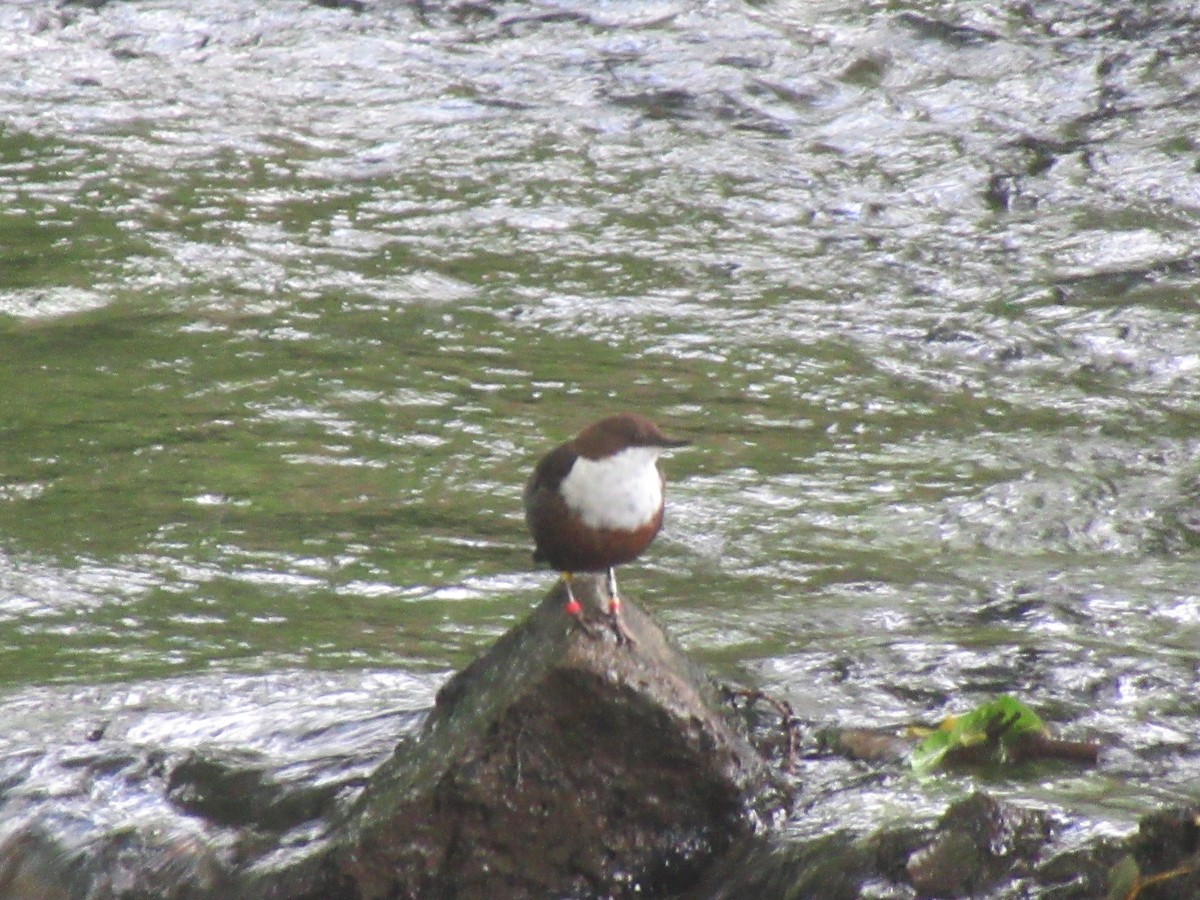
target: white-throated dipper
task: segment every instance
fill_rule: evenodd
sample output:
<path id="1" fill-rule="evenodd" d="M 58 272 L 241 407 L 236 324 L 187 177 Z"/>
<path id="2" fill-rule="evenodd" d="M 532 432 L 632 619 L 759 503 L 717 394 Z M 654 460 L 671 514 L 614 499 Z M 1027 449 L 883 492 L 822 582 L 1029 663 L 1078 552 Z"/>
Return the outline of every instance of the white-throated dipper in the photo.
<path id="1" fill-rule="evenodd" d="M 566 610 L 587 632 L 592 633 L 571 588 L 571 575 L 578 572 L 606 572 L 607 578 L 609 624 L 621 644 L 633 642 L 622 621 L 614 567 L 635 560 L 651 543 L 662 526 L 665 482 L 656 460 L 668 448 L 686 446 L 690 441 L 669 438 L 650 420 L 638 414 L 622 413 L 599 420 L 583 429 L 577 436 L 549 452 L 538 463 L 524 491 L 525 518 L 535 544 L 534 561 L 547 563 L 562 574 L 568 596 Z"/>

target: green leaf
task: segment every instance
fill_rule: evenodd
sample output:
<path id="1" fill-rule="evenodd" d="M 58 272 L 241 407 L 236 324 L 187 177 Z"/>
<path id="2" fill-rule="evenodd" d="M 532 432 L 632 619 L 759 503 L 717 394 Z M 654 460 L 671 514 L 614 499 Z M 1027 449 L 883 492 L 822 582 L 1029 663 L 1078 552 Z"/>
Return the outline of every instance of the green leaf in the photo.
<path id="1" fill-rule="evenodd" d="M 1044 733 L 1046 729 L 1040 718 L 1026 705 L 1010 695 L 1002 695 L 982 704 L 967 714 L 947 719 L 915 748 L 910 759 L 913 768 L 921 772 L 933 770 L 942 764 L 947 755 L 976 748 L 976 756 L 998 762 L 1007 761 L 1006 746 L 1018 737 L 1031 733 Z"/>

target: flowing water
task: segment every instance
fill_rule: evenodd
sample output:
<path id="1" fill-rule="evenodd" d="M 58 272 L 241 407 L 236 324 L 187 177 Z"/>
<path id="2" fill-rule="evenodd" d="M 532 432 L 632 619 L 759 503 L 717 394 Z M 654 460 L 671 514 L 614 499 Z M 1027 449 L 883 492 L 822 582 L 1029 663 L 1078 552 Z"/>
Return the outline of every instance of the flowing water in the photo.
<path id="1" fill-rule="evenodd" d="M 169 816 L 170 810 L 117 811 L 55 769 L 27 762 L 49 747 L 67 759 L 99 721 L 140 746 L 213 746 L 265 755 L 283 765 L 386 752 L 400 714 L 427 706 L 439 682 L 523 616 L 554 578 L 532 568 L 520 507 L 521 484 L 538 455 L 602 413 L 636 408 L 696 445 L 668 459 L 668 526 L 644 559 L 622 571 L 622 585 L 714 673 L 774 691 L 813 724 L 874 725 L 939 718 L 1005 691 L 1027 700 L 1064 736 L 1103 743 L 1102 765 L 988 785 L 1012 799 L 1078 815 L 1094 830 L 1126 833 L 1141 812 L 1200 791 L 1200 66 L 1200 16 L 1183 3 L 786 2 L 471 3 L 10 0 L 0 8 L 0 703 L 12 726 L 0 738 L 12 823 L 51 791 L 76 798 L 78 819 Z M 816 757 L 802 767 L 797 833 L 937 813 L 973 779 L 891 776 L 863 789 L 863 766 Z"/>

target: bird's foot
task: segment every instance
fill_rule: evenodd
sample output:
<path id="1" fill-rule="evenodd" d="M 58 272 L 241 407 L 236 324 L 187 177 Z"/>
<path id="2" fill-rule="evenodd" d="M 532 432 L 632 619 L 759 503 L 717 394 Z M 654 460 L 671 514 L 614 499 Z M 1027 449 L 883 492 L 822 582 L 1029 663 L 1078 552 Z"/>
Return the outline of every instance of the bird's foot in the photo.
<path id="1" fill-rule="evenodd" d="M 592 639 L 599 639 L 602 635 L 602 631 L 585 617 L 584 609 L 582 605 L 574 595 L 571 585 L 571 577 L 570 573 L 563 573 L 563 579 L 566 590 L 567 598 L 564 609 L 573 623 Z"/>
<path id="2" fill-rule="evenodd" d="M 614 636 L 618 645 L 633 646 L 636 642 L 626 626 L 620 613 L 620 606 L 610 607 L 609 611 L 603 616 L 603 624 L 597 621 L 588 619 L 585 615 L 582 605 L 573 598 L 565 604 L 564 609 L 574 625 L 590 638 L 594 640 L 603 640 L 605 625 Z"/>
<path id="3" fill-rule="evenodd" d="M 616 639 L 618 644 L 633 647 L 637 642 L 625 625 L 621 616 L 610 612 L 606 617 L 606 621 L 609 627 Z"/>
<path id="4" fill-rule="evenodd" d="M 633 646 L 636 642 L 623 620 L 621 613 L 621 601 L 615 590 L 615 580 L 611 568 L 608 572 L 609 603 L 608 610 L 604 617 L 604 623 L 613 634 L 618 645 Z M 604 628 L 587 617 L 583 606 L 575 596 L 572 587 L 572 574 L 562 573 L 567 597 L 564 609 L 574 624 L 592 639 L 602 639 Z"/>
<path id="5" fill-rule="evenodd" d="M 618 644 L 630 646 L 636 645 L 636 641 L 624 623 L 621 611 L 621 604 L 618 597 L 614 596 L 610 600 L 609 608 L 606 618 L 608 626 L 615 636 Z"/>
<path id="6" fill-rule="evenodd" d="M 581 604 L 572 597 L 567 603 L 564 608 L 574 625 L 591 639 L 602 639 L 602 629 L 585 617 Z"/>

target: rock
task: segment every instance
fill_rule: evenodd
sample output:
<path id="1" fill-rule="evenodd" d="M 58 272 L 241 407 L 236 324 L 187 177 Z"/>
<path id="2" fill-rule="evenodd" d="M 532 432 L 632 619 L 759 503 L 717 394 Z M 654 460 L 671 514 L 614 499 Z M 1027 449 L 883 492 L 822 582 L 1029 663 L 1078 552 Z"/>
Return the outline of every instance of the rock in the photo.
<path id="1" fill-rule="evenodd" d="M 342 786 L 334 782 L 319 786 L 279 784 L 261 759 L 209 753 L 190 752 L 172 764 L 165 776 L 165 796 L 180 810 L 219 826 L 244 829 L 264 834 L 281 834 L 302 823 L 327 817 L 334 806 L 337 791 Z"/>
<path id="2" fill-rule="evenodd" d="M 855 760 L 885 763 L 898 763 L 907 761 L 916 743 L 912 736 L 896 734 L 893 730 L 831 727 L 823 729 L 818 736 L 822 749 Z"/>
<path id="3" fill-rule="evenodd" d="M 405 745 L 375 773 L 346 820 L 325 863 L 325 895 L 368 898 L 508 898 L 657 896 L 687 888 L 721 851 L 758 830 L 788 804 L 787 792 L 721 705 L 710 682 L 666 638 L 661 630 L 631 603 L 624 607 L 625 624 L 637 643 L 619 646 L 611 635 L 589 636 L 564 614 L 561 584 L 529 617 L 445 685 L 418 741 Z M 586 604 L 600 604 L 601 579 L 576 578 L 576 596 Z"/>
<path id="4" fill-rule="evenodd" d="M 861 898 L 1002 898 L 1033 897 L 1057 900 L 1129 900 L 1140 884 L 1139 900 L 1195 900 L 1197 871 L 1188 869 L 1187 838 L 1172 842 L 1170 825 L 1159 835 L 1166 844 L 1176 845 L 1178 867 L 1168 870 L 1169 880 L 1154 874 L 1141 879 L 1129 850 L 1142 836 L 1124 840 L 1105 835 L 1078 844 L 1073 823 L 1060 821 L 1044 811 L 1017 808 L 981 792 L 952 804 L 936 824 L 900 821 L 866 834 L 854 827 L 855 822 L 804 838 L 777 833 L 752 837 L 737 845 L 679 900 L 741 900 L 745 898 L 819 898 L 823 900 L 857 900 Z M 1146 817 L 1171 822 L 1171 812 Z M 1180 832 L 1187 833 L 1186 818 Z"/>
<path id="5" fill-rule="evenodd" d="M 1109 871 L 1109 897 L 1120 898 L 1137 896 L 1137 900 L 1192 900 L 1200 895 L 1200 806 L 1191 804 L 1150 813 L 1140 818 L 1138 832 L 1128 840 L 1129 854 Z"/>
<path id="6" fill-rule="evenodd" d="M 900 885 L 903 875 L 904 860 L 920 840 L 915 829 L 899 829 L 881 832 L 864 838 L 847 829 L 832 832 L 802 842 L 755 837 L 738 846 L 707 873 L 701 883 L 682 896 L 679 900 L 744 900 L 748 898 L 818 898 L 822 900 L 859 900 L 864 897 L 911 896 L 911 891 Z"/>
<path id="7" fill-rule="evenodd" d="M 1034 810 L 1024 810 L 1004 804 L 987 794 L 976 793 L 951 805 L 939 821 L 936 833 L 931 841 L 911 855 L 906 868 L 910 882 L 921 898 L 960 898 L 981 894 L 1002 881 L 1012 880 L 1032 871 L 1043 847 L 1050 838 L 1048 822 L 1044 813 Z"/>

